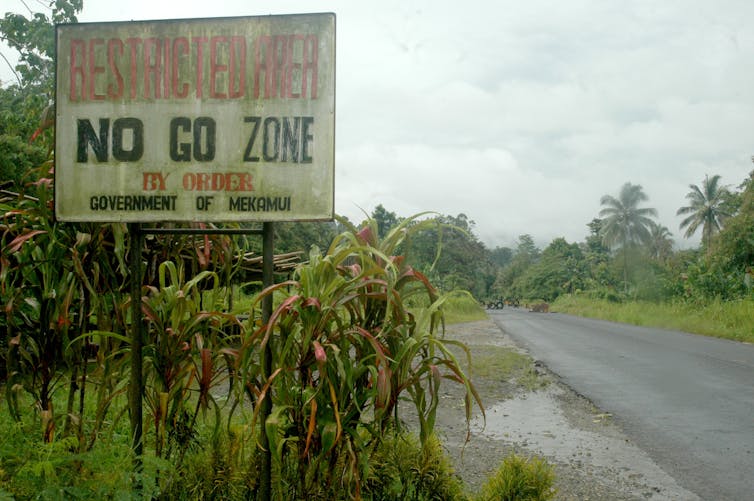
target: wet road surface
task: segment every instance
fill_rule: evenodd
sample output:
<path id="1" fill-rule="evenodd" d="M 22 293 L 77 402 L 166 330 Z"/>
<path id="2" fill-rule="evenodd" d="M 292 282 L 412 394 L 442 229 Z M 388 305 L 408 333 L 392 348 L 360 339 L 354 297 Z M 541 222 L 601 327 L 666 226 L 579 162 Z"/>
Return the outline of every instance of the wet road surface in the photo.
<path id="1" fill-rule="evenodd" d="M 575 391 L 585 396 L 601 409 L 612 414 L 628 436 L 681 485 L 706 500 L 754 500 L 754 346 L 679 332 L 638 327 L 553 313 L 532 313 L 520 308 L 488 312 L 491 319 L 536 359 L 541 361 Z"/>

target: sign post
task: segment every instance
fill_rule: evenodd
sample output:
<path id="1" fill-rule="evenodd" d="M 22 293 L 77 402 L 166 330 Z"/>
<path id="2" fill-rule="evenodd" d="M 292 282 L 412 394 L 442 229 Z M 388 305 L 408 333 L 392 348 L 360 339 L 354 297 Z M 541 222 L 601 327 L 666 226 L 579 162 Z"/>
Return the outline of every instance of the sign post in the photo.
<path id="1" fill-rule="evenodd" d="M 334 219 L 335 51 L 335 14 L 327 13 L 256 17 L 70 24 L 56 26 L 55 214 L 58 220 L 76 222 L 127 222 L 131 236 L 131 316 L 132 370 L 130 392 L 133 447 L 139 469 L 142 450 L 142 377 L 141 254 L 144 233 L 188 232 L 144 227 L 142 223 L 181 222 L 263 222 L 265 285 L 272 285 L 272 222 L 277 221 L 313 221 Z M 269 470 L 261 490 L 269 496 Z M 270 316 L 272 304 L 267 302 L 263 315 Z M 269 356 L 263 360 L 269 376 Z"/>

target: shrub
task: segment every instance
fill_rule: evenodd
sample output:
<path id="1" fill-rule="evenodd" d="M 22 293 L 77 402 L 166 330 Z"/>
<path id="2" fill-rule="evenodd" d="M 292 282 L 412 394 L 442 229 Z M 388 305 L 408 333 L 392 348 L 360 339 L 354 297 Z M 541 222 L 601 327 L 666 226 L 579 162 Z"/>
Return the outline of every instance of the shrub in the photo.
<path id="1" fill-rule="evenodd" d="M 555 493 L 553 486 L 555 476 L 552 468 L 545 460 L 535 457 L 527 459 L 517 455 L 512 454 L 505 458 L 502 464 L 482 488 L 481 492 L 477 499 L 481 501 L 543 501 L 552 499 Z"/>
<path id="2" fill-rule="evenodd" d="M 364 498 L 374 501 L 400 499 L 406 501 L 435 500 L 451 501 L 464 499 L 462 482 L 455 474 L 448 457 L 444 454 L 440 441 L 432 434 L 423 447 L 414 435 L 397 434 L 386 438 L 381 444 L 370 459 L 370 472 L 366 480 L 363 493 Z"/>

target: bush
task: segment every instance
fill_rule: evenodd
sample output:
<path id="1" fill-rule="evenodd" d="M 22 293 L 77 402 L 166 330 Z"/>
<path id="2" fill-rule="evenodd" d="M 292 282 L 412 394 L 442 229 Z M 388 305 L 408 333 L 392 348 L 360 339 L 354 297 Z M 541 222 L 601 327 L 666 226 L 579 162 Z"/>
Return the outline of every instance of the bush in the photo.
<path id="1" fill-rule="evenodd" d="M 401 499 L 405 501 L 444 500 L 465 500 L 461 480 L 456 476 L 449 460 L 445 454 L 438 439 L 433 434 L 423 447 L 415 436 L 403 434 L 386 437 L 370 460 L 370 470 L 363 494 L 365 498 L 373 501 Z"/>
<path id="2" fill-rule="evenodd" d="M 552 467 L 544 460 L 534 457 L 528 459 L 512 454 L 506 458 L 498 469 L 482 488 L 481 492 L 477 499 L 481 501 L 543 501 L 552 499 L 555 493 L 553 486 L 555 476 Z"/>

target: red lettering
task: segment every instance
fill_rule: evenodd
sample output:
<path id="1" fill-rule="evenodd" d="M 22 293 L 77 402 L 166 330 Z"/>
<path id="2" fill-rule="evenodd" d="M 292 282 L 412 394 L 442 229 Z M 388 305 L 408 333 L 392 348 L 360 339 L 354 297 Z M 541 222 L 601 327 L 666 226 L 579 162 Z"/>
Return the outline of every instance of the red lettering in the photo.
<path id="1" fill-rule="evenodd" d="M 84 89 L 86 84 L 86 79 L 84 67 L 85 61 L 85 41 L 78 39 L 72 39 L 70 47 L 70 69 L 69 96 L 72 101 L 85 100 L 85 93 Z M 79 91 L 77 91 L 77 80 L 80 84 Z"/>
<path id="2" fill-rule="evenodd" d="M 229 192 L 250 191 L 254 190 L 251 174 L 240 172 L 214 173 L 198 172 L 200 173 L 187 173 L 183 175 L 182 185 L 185 191 L 225 191 Z M 164 189 L 164 178 L 151 177 L 153 173 L 148 173 L 144 175 L 144 189 L 151 187 L 153 190 L 160 186 Z M 147 181 L 147 175 L 151 176 Z"/>
<path id="3" fill-rule="evenodd" d="M 184 98 L 188 96 L 189 88 L 188 83 L 183 83 L 180 88 L 178 88 L 179 82 L 178 73 L 180 64 L 179 63 L 179 57 L 187 55 L 189 50 L 189 43 L 187 38 L 183 37 L 179 37 L 173 41 L 172 56 L 172 95 L 179 98 Z"/>
<path id="4" fill-rule="evenodd" d="M 244 37 L 238 36 L 233 36 L 231 40 L 229 68 L 229 97 L 234 98 L 239 98 L 244 96 L 245 92 L 246 56 L 246 41 Z M 234 89 L 234 82 L 238 81 L 238 87 Z"/>
<path id="5" fill-rule="evenodd" d="M 108 97 L 115 99 L 119 99 L 122 97 L 124 88 L 124 81 L 116 63 L 116 50 L 121 57 L 124 51 L 124 43 L 119 39 L 110 39 L 107 44 L 108 58 L 108 63 L 110 70 L 115 78 L 115 85 L 111 84 L 108 85 Z"/>
<path id="6" fill-rule="evenodd" d="M 137 92 L 137 45 L 142 44 L 142 40 L 138 38 L 128 38 L 125 43 L 129 46 L 130 62 L 129 70 L 130 80 L 130 98 L 135 100 Z"/>
<path id="7" fill-rule="evenodd" d="M 193 37 L 192 41 L 196 46 L 196 98 L 203 98 L 203 49 L 204 45 L 207 41 L 207 37 Z"/>
<path id="8" fill-rule="evenodd" d="M 227 94 L 218 92 L 216 89 L 216 79 L 219 73 L 228 72 L 228 66 L 218 63 L 218 43 L 227 43 L 227 37 L 218 36 L 216 37 L 212 37 L 210 41 L 210 98 L 226 98 Z"/>
<path id="9" fill-rule="evenodd" d="M 280 94 L 284 97 L 298 98 L 302 95 L 299 93 L 294 93 L 292 87 L 292 82 L 294 70 L 301 71 L 302 63 L 293 63 L 293 57 L 294 47 L 297 42 L 302 42 L 303 46 L 304 36 L 302 35 L 291 35 L 287 44 L 287 49 L 285 59 L 286 60 L 285 67 L 285 76 L 283 86 L 283 90 Z"/>
<path id="10" fill-rule="evenodd" d="M 160 98 L 161 51 L 160 40 L 155 38 L 148 38 L 144 40 L 143 47 L 143 96 L 146 100 L 150 98 L 150 80 L 152 81 L 154 89 L 154 98 Z"/>
<path id="11" fill-rule="evenodd" d="M 310 90 L 310 99 L 317 99 L 318 77 L 318 38 L 314 35 L 310 35 L 305 38 L 304 43 L 302 73 L 302 97 L 306 99 L 307 89 L 307 82 L 310 78 L 311 83 Z"/>
<path id="12" fill-rule="evenodd" d="M 195 174 L 189 173 L 185 174 L 184 174 L 182 183 L 184 190 L 189 191 L 193 191 L 196 184 L 195 178 Z"/>
<path id="13" fill-rule="evenodd" d="M 264 98 L 306 98 L 308 92 L 311 99 L 317 98 L 317 90 L 318 40 L 315 35 L 278 35 L 274 36 L 260 36 L 255 43 L 254 86 L 254 97 L 259 98 L 264 84 Z M 301 78 L 301 89 L 293 89 L 294 76 L 298 73 Z M 299 46 L 301 55 L 299 60 L 298 51 Z"/>
<path id="14" fill-rule="evenodd" d="M 170 68 L 169 68 L 171 59 L 170 56 L 170 40 L 166 38 L 163 42 L 163 52 L 164 50 L 163 59 L 164 62 L 163 67 L 163 73 L 162 77 L 163 87 L 163 97 L 167 98 L 170 97 Z"/>
<path id="15" fill-rule="evenodd" d="M 163 191 L 166 189 L 166 180 L 169 174 L 165 175 L 159 172 L 143 172 L 143 191 L 154 191 L 158 190 Z"/>
<path id="16" fill-rule="evenodd" d="M 96 66 L 95 47 L 98 45 L 104 45 L 104 40 L 100 38 L 89 39 L 88 55 L 89 85 L 89 93 L 88 98 L 91 100 L 105 100 L 105 94 L 98 94 L 95 92 L 96 80 L 96 75 L 105 73 L 105 66 Z"/>

